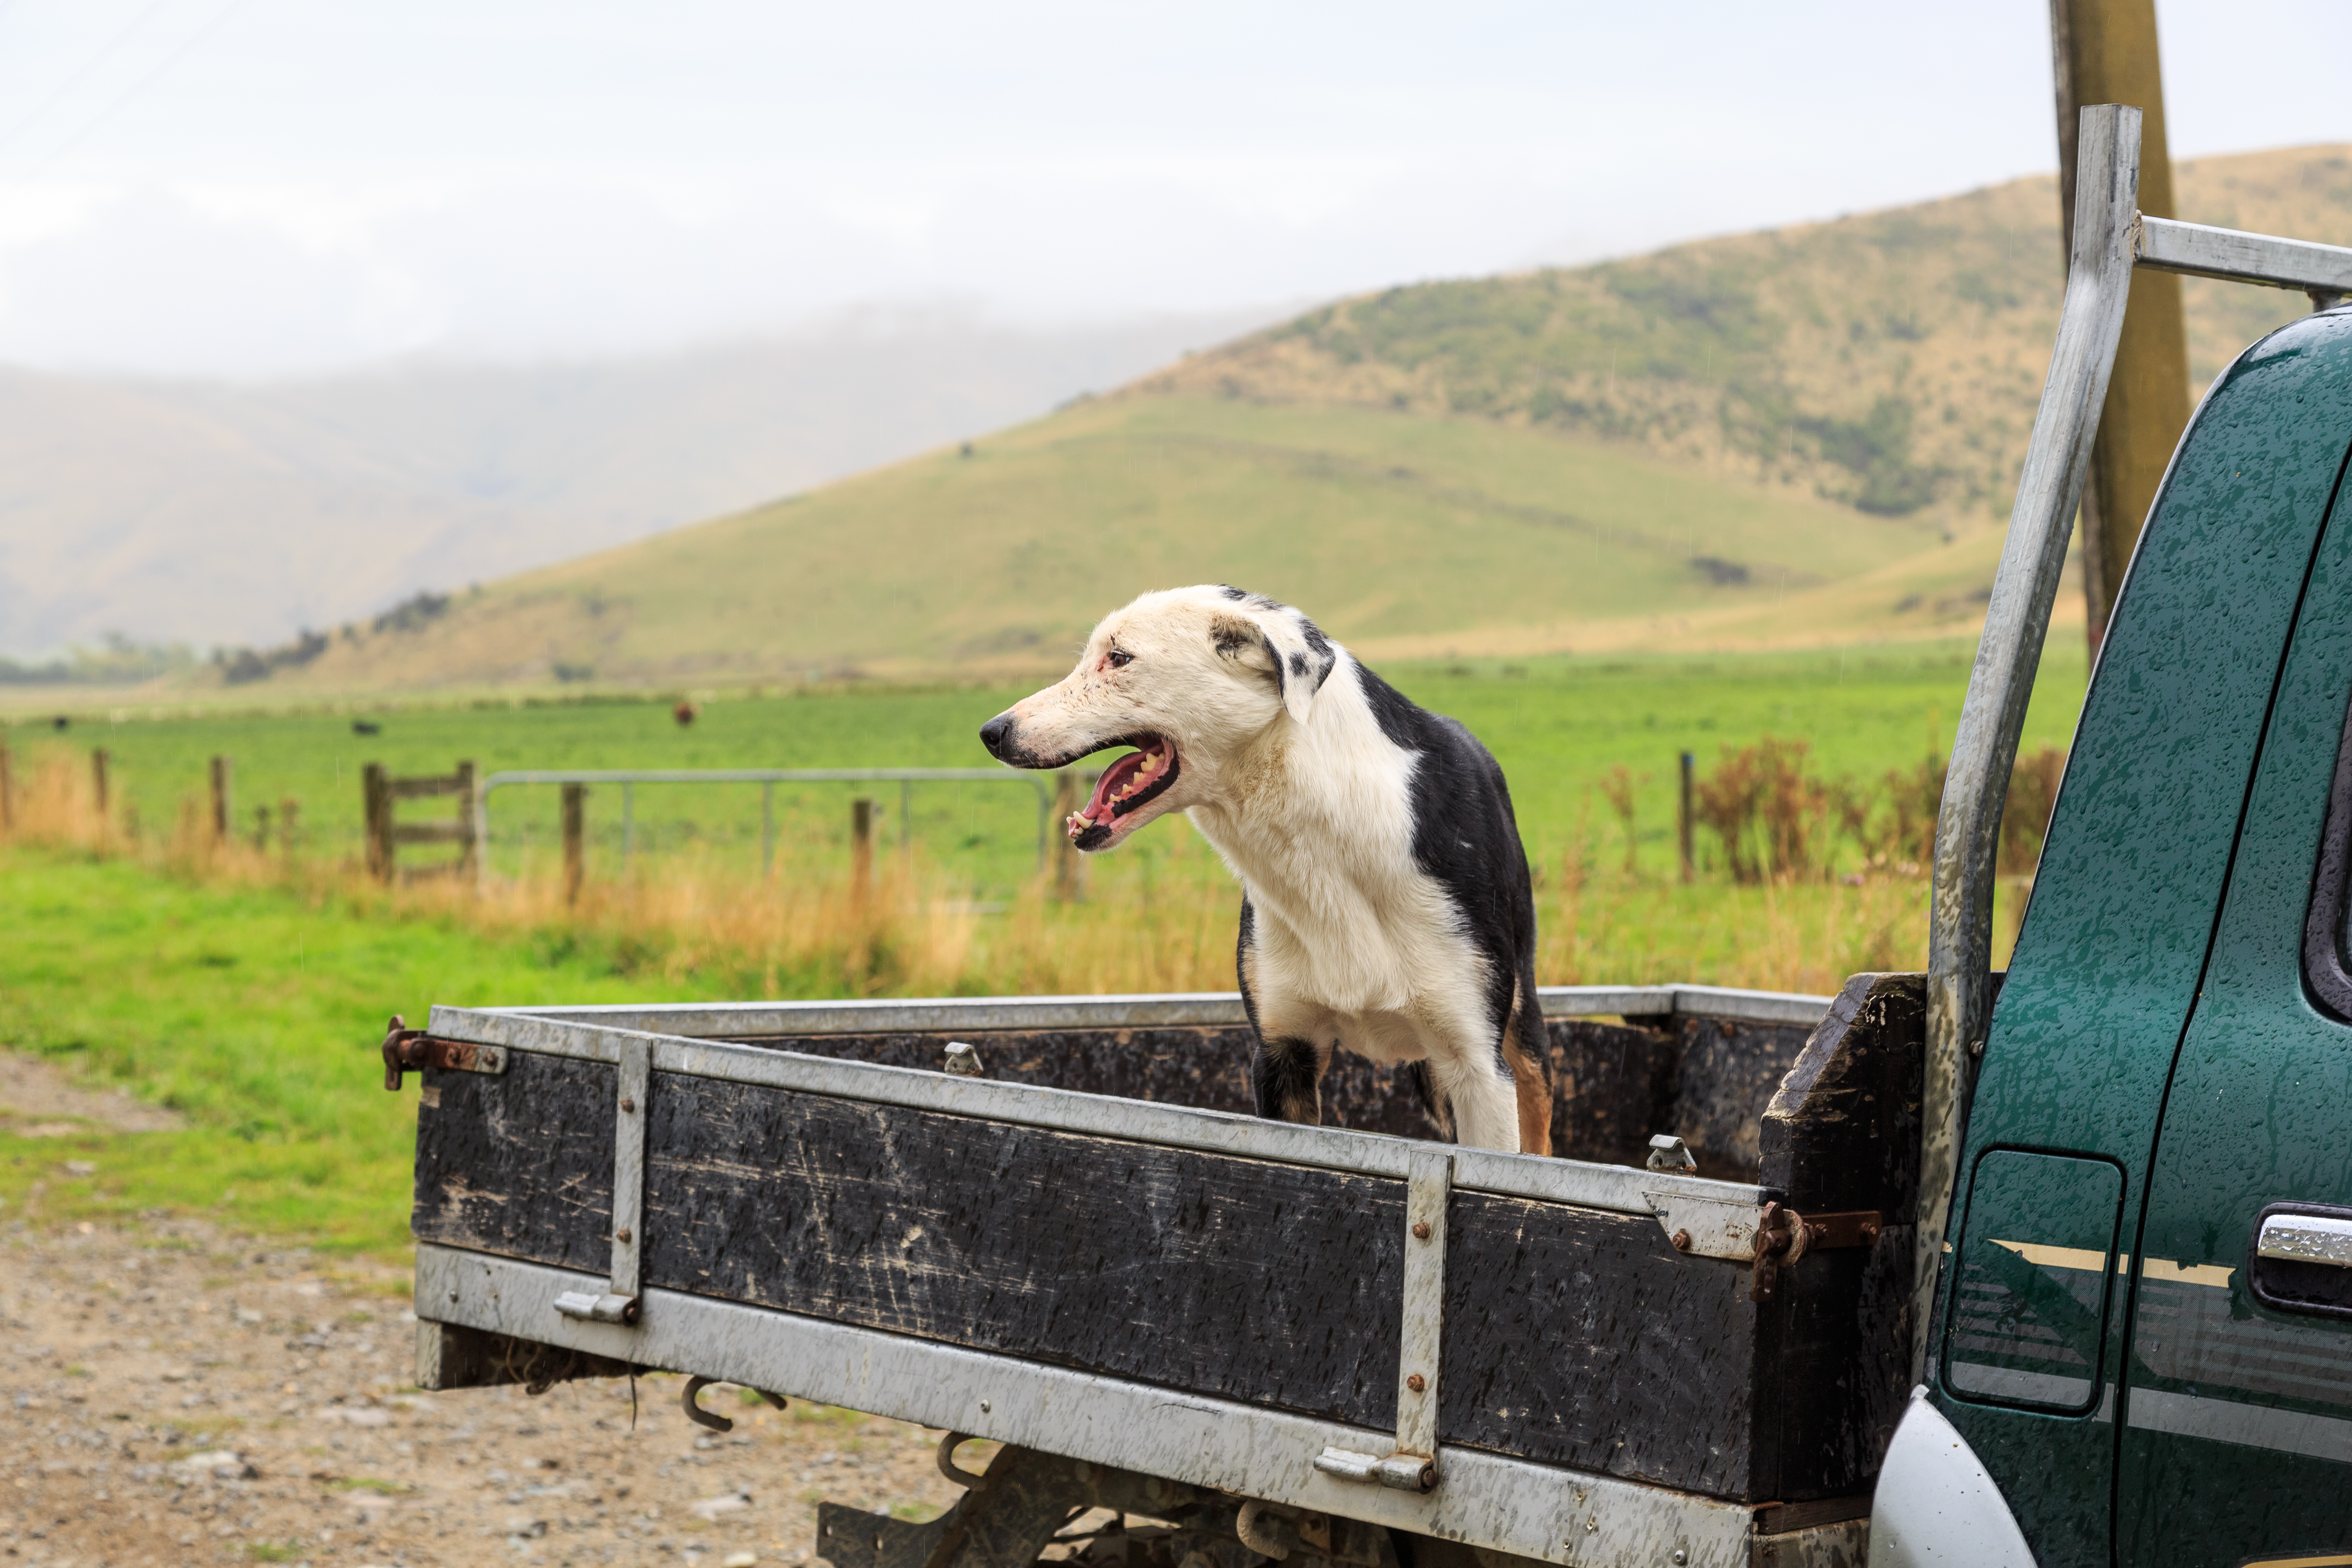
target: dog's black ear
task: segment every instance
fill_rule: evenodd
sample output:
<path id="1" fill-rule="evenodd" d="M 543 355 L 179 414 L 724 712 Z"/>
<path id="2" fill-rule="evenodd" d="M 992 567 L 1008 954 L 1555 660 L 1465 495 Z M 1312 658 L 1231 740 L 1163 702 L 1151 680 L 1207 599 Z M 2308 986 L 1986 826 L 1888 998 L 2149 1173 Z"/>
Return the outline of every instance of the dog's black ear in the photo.
<path id="1" fill-rule="evenodd" d="M 1255 616 L 1280 679 L 1284 705 L 1295 721 L 1306 723 L 1315 698 L 1335 667 L 1338 658 L 1332 645 L 1309 618 L 1295 609 L 1285 607 Z"/>
<path id="2" fill-rule="evenodd" d="M 1212 622 L 1212 638 L 1221 657 L 1274 676 L 1286 710 L 1296 721 L 1306 722 L 1315 697 L 1337 663 L 1336 649 L 1312 621 L 1295 609 L 1249 595 L 1250 603 L 1266 607 L 1218 615 Z"/>

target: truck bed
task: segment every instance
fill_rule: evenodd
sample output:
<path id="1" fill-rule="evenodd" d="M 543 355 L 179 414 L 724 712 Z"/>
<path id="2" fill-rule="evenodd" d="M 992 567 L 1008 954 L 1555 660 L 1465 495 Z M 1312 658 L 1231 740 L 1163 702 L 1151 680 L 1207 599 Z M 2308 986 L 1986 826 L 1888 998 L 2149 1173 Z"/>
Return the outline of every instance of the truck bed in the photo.
<path id="1" fill-rule="evenodd" d="M 421 1384 L 444 1387 L 661 1367 L 971 1434 L 1134 1473 L 1553 1563 L 1659 1560 L 1648 1548 L 1672 1537 L 1688 1563 L 1748 1562 L 1765 1536 L 1849 1549 L 1904 1394 L 1919 1018 L 1916 977 L 1863 977 L 1837 1000 L 1675 987 L 1547 991 L 1559 1159 L 1506 1155 L 1436 1143 L 1402 1079 L 1355 1058 L 1334 1063 L 1321 1128 L 1245 1115 L 1246 1025 L 1232 995 L 434 1012 L 428 1034 L 455 1066 L 425 1070 L 415 1176 Z M 1830 1225 L 1761 1300 L 1750 1259 L 1759 1210 L 1775 1200 Z M 1324 1453 L 1434 1452 L 1434 1487 L 1409 1491 L 1317 1468 Z M 1700 1162 L 1696 1176 L 1642 1168 L 1652 1132 L 1680 1133 Z M 949 1040 L 976 1047 L 982 1077 L 940 1070 Z M 587 1300 L 634 1301 L 634 1322 L 583 1316 Z"/>

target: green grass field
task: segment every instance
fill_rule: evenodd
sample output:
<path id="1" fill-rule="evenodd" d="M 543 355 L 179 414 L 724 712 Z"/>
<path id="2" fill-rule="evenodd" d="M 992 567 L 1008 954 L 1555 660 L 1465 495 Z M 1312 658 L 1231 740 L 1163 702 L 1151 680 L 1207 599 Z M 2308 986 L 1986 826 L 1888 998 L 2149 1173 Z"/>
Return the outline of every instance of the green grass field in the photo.
<path id="1" fill-rule="evenodd" d="M 116 798 L 146 834 L 168 833 L 187 804 L 203 796 L 209 756 L 232 757 L 241 830 L 251 830 L 253 806 L 297 801 L 309 855 L 333 859 L 357 853 L 361 825 L 360 768 L 376 760 L 398 773 L 446 772 L 464 757 L 484 769 L 805 767 L 989 767 L 975 731 L 1026 688 L 964 688 L 713 700 L 683 730 L 661 700 L 405 708 L 366 714 L 383 732 L 362 738 L 341 712 L 155 718 L 87 714 L 65 732 L 22 720 L 5 732 L 25 773 L 47 763 L 86 773 L 89 749 L 108 748 Z M 1949 745 L 1973 649 L 1950 641 L 1769 655 L 1538 659 L 1395 666 L 1385 672 L 1419 702 L 1463 720 L 1505 765 L 1529 852 L 1543 865 L 1585 843 L 1612 866 L 1623 861 L 1622 827 L 1593 789 L 1616 766 L 1643 779 L 1634 816 L 1639 856 L 1659 871 L 1671 860 L 1677 753 L 1688 749 L 1704 773 L 1723 750 L 1769 735 L 1807 742 L 1822 775 L 1870 781 Z M 922 784 L 912 793 L 912 836 L 923 857 L 978 899 L 1003 898 L 1035 868 L 1036 797 L 1023 777 L 999 784 Z M 636 852 L 651 857 L 694 854 L 748 876 L 758 870 L 761 826 L 759 786 L 636 786 L 633 806 Z M 895 850 L 899 831 L 895 785 L 779 785 L 777 802 L 780 875 L 833 877 L 845 865 L 849 798 L 863 792 L 882 798 L 882 847 Z M 543 787 L 501 790 L 492 796 L 493 868 L 503 874 L 552 875 L 557 846 L 557 792 Z M 2025 749 L 2068 741 L 2086 676 L 2081 644 L 2054 636 L 2025 733 Z M 604 786 L 590 798 L 592 876 L 617 872 L 622 837 L 619 790 Z M 1118 853 L 1148 858 L 1160 850 L 1146 833 Z M 448 808 L 418 802 L 417 819 Z"/>
<path id="2" fill-rule="evenodd" d="M 617 973 L 610 953 L 530 940 L 493 941 L 448 922 L 372 919 L 338 900 L 186 881 L 122 861 L 51 851 L 0 847 L 0 1042 L 57 1061 L 87 1080 L 120 1084 L 187 1116 L 187 1131 L 41 1138 L 0 1134 L 0 1194 L 11 1216 L 132 1211 L 160 1205 L 213 1214 L 232 1223 L 314 1237 L 321 1246 L 391 1249 L 405 1237 L 403 1188 L 414 1145 L 415 1097 L 384 1094 L 373 1047 L 396 1008 L 420 1021 L 432 1000 L 630 999 L 698 995 L 692 982 Z M 67 1173 L 66 1159 L 96 1164 L 90 1176 Z"/>
<path id="3" fill-rule="evenodd" d="M 32 1138 L 0 1131 L 0 1196 L 8 1215 L 47 1220 L 168 1205 L 341 1247 L 387 1252 L 403 1245 L 415 1100 L 383 1094 L 373 1048 L 393 1010 L 418 1020 L 432 1002 L 499 1005 L 840 994 L 831 959 L 788 970 L 707 946 L 688 955 L 633 931 L 623 894 L 604 924 L 565 926 L 560 914 L 490 924 L 357 893 L 334 875 L 259 886 L 167 867 L 158 858 L 0 845 L 0 1042 L 182 1110 L 182 1132 Z M 1769 734 L 1809 741 L 1826 775 L 1872 777 L 1948 742 L 1966 679 L 1965 647 L 1916 647 L 1864 653 L 1405 668 L 1396 673 L 1414 698 L 1468 721 L 1505 762 L 1539 877 L 1548 982 L 1685 978 L 1825 989 L 1849 970 L 1916 963 L 1924 931 L 1925 885 L 1735 887 L 1717 875 L 1684 888 L 1672 879 L 1672 788 L 1679 750 L 1711 766 L 1718 749 Z M 79 723 L 64 733 L 21 724 L 9 733 L 20 773 L 47 760 L 82 777 L 90 743 L 113 752 L 119 795 L 148 825 L 171 822 L 215 752 L 234 755 L 243 799 L 298 798 L 319 859 L 356 847 L 359 764 L 372 758 L 419 772 L 469 754 L 487 766 L 974 764 L 972 731 L 1010 693 L 957 689 L 717 702 L 687 731 L 656 703 L 387 710 L 383 736 L 362 741 L 342 715 L 240 716 Z M 1178 824 L 1142 834 L 1098 874 L 1091 904 L 982 922 L 976 960 L 953 984 L 983 991 L 1032 989 L 991 952 L 1181 939 L 1198 942 L 1192 984 L 1224 984 L 1234 899 L 1223 871 Z M 1020 787 L 921 789 L 914 827 L 924 854 L 973 889 L 1014 897 L 1032 884 L 1031 810 Z M 647 856 L 753 873 L 757 792 L 645 791 L 638 819 Z M 847 788 L 797 796 L 785 872 L 839 879 Z M 2083 657 L 2071 642 L 2052 650 L 2026 743 L 2063 743 L 2082 697 Z M 1618 765 L 1648 776 L 1636 805 L 1638 871 L 1626 877 L 1617 819 L 1594 798 L 1595 781 Z M 518 866 L 521 829 L 544 869 L 551 791 L 499 805 L 502 868 Z M 1149 912 L 1155 866 L 1183 881 L 1163 916 Z M 609 871 L 614 826 L 606 810 L 599 850 Z"/>

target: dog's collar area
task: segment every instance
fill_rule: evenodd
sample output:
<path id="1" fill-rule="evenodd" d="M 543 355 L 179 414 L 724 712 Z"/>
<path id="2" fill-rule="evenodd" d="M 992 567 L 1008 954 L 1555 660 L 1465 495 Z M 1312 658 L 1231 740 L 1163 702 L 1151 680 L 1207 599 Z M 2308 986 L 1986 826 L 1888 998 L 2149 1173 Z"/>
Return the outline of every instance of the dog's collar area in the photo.
<path id="1" fill-rule="evenodd" d="M 1179 752 L 1171 742 L 1160 735 L 1144 735 L 1124 741 L 1139 748 L 1117 760 L 1101 774 L 1087 805 L 1067 821 L 1066 829 L 1071 841 L 1083 851 L 1106 846 L 1123 825 L 1171 786 L 1180 772 Z"/>

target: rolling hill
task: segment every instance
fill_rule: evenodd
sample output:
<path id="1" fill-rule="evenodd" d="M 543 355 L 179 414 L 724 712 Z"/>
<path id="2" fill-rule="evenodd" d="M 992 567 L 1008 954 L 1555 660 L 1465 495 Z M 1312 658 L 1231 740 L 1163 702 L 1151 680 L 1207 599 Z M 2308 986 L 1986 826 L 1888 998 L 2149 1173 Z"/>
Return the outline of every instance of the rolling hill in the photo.
<path id="1" fill-rule="evenodd" d="M 1402 288 L 1339 302 L 964 448 L 947 448 L 785 500 L 494 584 L 401 629 L 345 635 L 278 680 L 346 687 L 568 680 L 643 683 L 1027 673 L 1063 667 L 1094 617 L 1142 588 L 1195 580 L 1234 581 L 1306 605 L 1338 636 L 1376 655 L 1778 645 L 1966 629 L 1981 612 L 2060 302 L 2054 181 L 2045 176 L 1895 211 L 1694 244 L 1603 266 Z M 2176 170 L 2185 217 L 2352 241 L 2352 148 L 2315 148 L 2188 162 Z M 2302 297 L 2193 282 L 2188 291 L 2193 373 L 2209 379 L 2241 344 L 2305 308 Z"/>
<path id="2" fill-rule="evenodd" d="M 30 656 L 119 630 L 143 643 L 275 643 L 310 627 L 368 618 L 402 595 L 510 574 L 758 502 L 1050 408 L 1082 389 L 1107 386 L 1275 314 L 1147 319 L 1046 331 L 991 328 L 951 310 L 846 320 L 802 333 L 619 360 L 520 365 L 419 361 L 311 379 L 236 384 L 72 376 L 0 367 L 0 656 Z"/>

